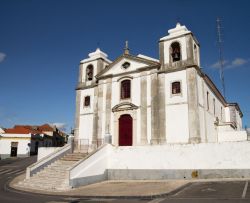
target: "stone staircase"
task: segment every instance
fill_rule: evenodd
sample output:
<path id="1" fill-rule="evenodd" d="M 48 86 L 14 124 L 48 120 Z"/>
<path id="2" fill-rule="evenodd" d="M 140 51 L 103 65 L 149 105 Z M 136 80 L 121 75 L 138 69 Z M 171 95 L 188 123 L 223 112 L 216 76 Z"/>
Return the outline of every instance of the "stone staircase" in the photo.
<path id="1" fill-rule="evenodd" d="M 68 170 L 77 162 L 85 157 L 88 154 L 78 153 L 71 153 L 73 154 L 68 154 L 63 157 L 60 159 L 49 165 L 42 170 L 35 174 L 29 179 L 26 179 L 16 184 L 16 186 L 24 188 L 39 190 L 65 190 L 70 189 L 69 184 Z"/>

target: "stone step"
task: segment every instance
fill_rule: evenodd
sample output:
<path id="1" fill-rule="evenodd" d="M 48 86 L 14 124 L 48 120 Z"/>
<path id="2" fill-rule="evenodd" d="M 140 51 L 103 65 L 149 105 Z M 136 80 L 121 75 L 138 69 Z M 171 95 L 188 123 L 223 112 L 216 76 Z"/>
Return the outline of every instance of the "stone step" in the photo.
<path id="1" fill-rule="evenodd" d="M 67 171 L 43 171 L 35 175 L 38 176 L 50 175 L 57 176 L 64 176 L 68 174 Z"/>
<path id="2" fill-rule="evenodd" d="M 54 176 L 50 175 L 46 174 L 48 175 L 45 174 L 43 175 L 38 175 L 32 178 L 32 180 L 36 178 L 42 179 L 46 179 L 51 180 L 58 179 L 62 180 L 60 179 L 66 179 L 67 178 L 66 174 L 65 176 L 61 176 L 55 175 Z"/>
<path id="3" fill-rule="evenodd" d="M 73 154 L 68 154 L 44 168 L 44 169 L 33 175 L 30 179 L 26 179 L 18 183 L 17 185 L 22 187 L 40 190 L 67 190 L 72 188 L 69 186 L 68 173 L 68 169 L 69 169 L 76 163 L 84 158 L 88 154 L 78 153 L 71 153 Z"/>
<path id="4" fill-rule="evenodd" d="M 52 185 L 44 186 L 32 185 L 34 186 L 26 185 L 17 185 L 28 189 L 33 189 L 35 188 L 37 190 L 68 190 L 72 188 L 70 187 L 65 185 L 65 186 Z"/>
<path id="5" fill-rule="evenodd" d="M 36 182 L 48 184 L 47 183 L 49 184 L 56 183 L 67 183 L 66 179 L 53 179 L 53 180 L 49 178 L 47 179 L 43 178 L 39 178 L 35 177 L 37 178 L 29 179 L 29 181 L 25 181 L 25 180 L 21 182 L 31 184 Z"/>

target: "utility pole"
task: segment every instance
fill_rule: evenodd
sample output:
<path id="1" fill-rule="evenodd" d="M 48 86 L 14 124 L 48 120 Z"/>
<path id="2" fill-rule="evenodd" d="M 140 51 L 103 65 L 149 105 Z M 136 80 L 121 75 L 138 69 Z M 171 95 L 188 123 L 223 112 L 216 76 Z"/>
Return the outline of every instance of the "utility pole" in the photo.
<path id="1" fill-rule="evenodd" d="M 226 99 L 225 87 L 224 74 L 224 64 L 223 53 L 222 38 L 221 27 L 222 29 L 221 25 L 221 21 L 220 18 L 217 18 L 216 23 L 217 21 L 217 40 L 219 52 L 219 56 L 220 70 L 220 77 L 222 88 L 222 92 L 225 99 Z"/>

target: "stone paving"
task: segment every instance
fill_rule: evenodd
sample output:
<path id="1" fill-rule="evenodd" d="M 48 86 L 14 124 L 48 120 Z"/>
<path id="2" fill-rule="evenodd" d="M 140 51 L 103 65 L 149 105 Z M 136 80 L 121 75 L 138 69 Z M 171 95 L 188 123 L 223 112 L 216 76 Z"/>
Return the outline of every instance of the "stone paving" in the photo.
<path id="1" fill-rule="evenodd" d="M 24 173 L 11 181 L 10 186 L 15 189 L 30 192 L 45 194 L 61 195 L 70 196 L 78 196 L 85 197 L 83 196 L 113 197 L 120 196 L 129 197 L 136 196 L 134 197 L 144 196 L 148 196 L 166 194 L 179 188 L 187 184 L 189 181 L 185 180 L 151 181 L 146 181 L 148 180 L 142 181 L 106 181 L 76 188 L 61 192 L 51 191 L 43 191 L 34 189 L 30 189 L 19 187 L 16 183 L 25 178 Z"/>

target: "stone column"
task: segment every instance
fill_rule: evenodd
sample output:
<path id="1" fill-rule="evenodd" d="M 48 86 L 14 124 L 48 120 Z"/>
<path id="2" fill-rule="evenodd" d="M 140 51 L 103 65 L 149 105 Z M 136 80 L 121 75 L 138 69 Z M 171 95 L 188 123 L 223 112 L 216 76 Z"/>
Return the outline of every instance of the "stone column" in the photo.
<path id="1" fill-rule="evenodd" d="M 159 143 L 163 144 L 164 143 L 166 142 L 166 123 L 165 106 L 165 74 L 163 73 L 158 75 L 158 100 L 159 118 L 159 129 L 158 134 L 159 132 Z"/>
<path id="2" fill-rule="evenodd" d="M 161 66 L 161 68 L 164 67 L 164 57 L 165 59 L 164 52 L 164 42 L 163 41 L 159 43 L 159 55 Z"/>
<path id="3" fill-rule="evenodd" d="M 111 120 L 111 113 L 112 113 L 111 109 L 111 105 L 112 91 L 112 80 L 111 78 L 106 80 L 106 111 L 105 116 L 106 114 L 105 125 L 105 134 L 108 136 L 110 136 L 110 130 L 111 122 L 110 124 Z"/>
<path id="4" fill-rule="evenodd" d="M 193 40 L 191 35 L 187 35 L 186 38 L 186 44 L 187 48 L 186 46 L 187 54 L 187 63 L 190 64 L 194 64 L 194 60 L 193 45 Z"/>
<path id="5" fill-rule="evenodd" d="M 80 106 L 81 106 L 80 102 L 81 90 L 76 90 L 76 105 L 75 120 L 74 136 L 75 143 L 76 141 L 75 146 L 75 147 L 76 149 L 74 150 L 78 150 L 78 148 L 76 146 L 78 146 L 77 142 L 78 142 L 79 137 L 79 133 L 80 119 Z"/>
<path id="6" fill-rule="evenodd" d="M 144 145 L 148 143 L 147 138 L 147 77 L 145 73 L 143 74 L 142 72 L 141 77 L 141 96 L 140 94 L 141 107 L 140 111 L 141 115 L 141 139 L 140 144 Z"/>
<path id="7" fill-rule="evenodd" d="M 79 67 L 79 71 L 78 82 L 81 83 L 83 82 L 83 77 L 82 79 L 83 75 L 83 64 L 80 64 Z"/>
<path id="8" fill-rule="evenodd" d="M 157 73 L 155 70 L 151 76 L 151 144 L 158 144 L 159 140 L 158 139 L 158 126 L 159 128 L 158 121 L 158 112 L 159 114 L 158 107 L 158 87 L 157 89 L 158 82 L 157 77 Z"/>
<path id="9" fill-rule="evenodd" d="M 189 142 L 192 143 L 199 143 L 201 142 L 200 129 L 198 101 L 198 96 L 197 77 L 197 72 L 195 68 L 189 68 L 186 70 L 187 76 L 187 82 L 188 102 L 188 108 L 189 128 Z"/>
<path id="10" fill-rule="evenodd" d="M 97 143 L 97 138 L 98 130 L 97 132 L 98 126 L 98 86 L 94 87 L 94 96 L 93 100 L 94 98 L 93 105 L 93 129 L 92 134 L 93 132 L 92 137 L 92 146 L 93 144 L 95 148 Z"/>
<path id="11" fill-rule="evenodd" d="M 98 88 L 98 135 L 97 140 L 100 142 L 102 138 L 102 122 L 103 106 L 103 84 L 99 83 Z M 98 143 L 101 144 L 103 143 Z"/>

